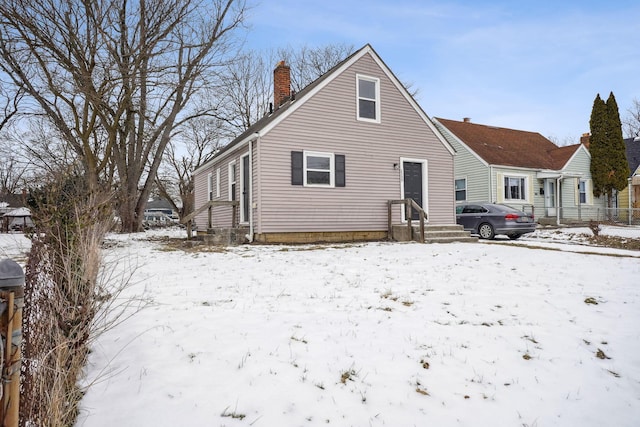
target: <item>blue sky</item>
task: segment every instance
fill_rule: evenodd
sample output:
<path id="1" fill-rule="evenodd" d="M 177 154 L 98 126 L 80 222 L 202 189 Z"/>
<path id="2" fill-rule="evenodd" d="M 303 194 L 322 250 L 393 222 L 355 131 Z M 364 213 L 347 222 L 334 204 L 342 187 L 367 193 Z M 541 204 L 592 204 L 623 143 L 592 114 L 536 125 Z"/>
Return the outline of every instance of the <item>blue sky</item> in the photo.
<path id="1" fill-rule="evenodd" d="M 634 99 L 640 99 L 640 1 L 541 1 L 531 2 L 512 1 L 326 0 L 321 2 L 298 0 L 254 0 L 248 21 L 247 47 L 259 50 L 307 44 L 313 46 L 345 42 L 359 48 L 369 42 L 400 80 L 412 83 L 419 91 L 417 100 L 429 116 L 459 120 L 468 116 L 476 123 L 538 132 L 563 144 L 577 143 L 581 133 L 589 131 L 589 116 L 597 92 L 605 99 L 613 90 L 623 118 Z"/>

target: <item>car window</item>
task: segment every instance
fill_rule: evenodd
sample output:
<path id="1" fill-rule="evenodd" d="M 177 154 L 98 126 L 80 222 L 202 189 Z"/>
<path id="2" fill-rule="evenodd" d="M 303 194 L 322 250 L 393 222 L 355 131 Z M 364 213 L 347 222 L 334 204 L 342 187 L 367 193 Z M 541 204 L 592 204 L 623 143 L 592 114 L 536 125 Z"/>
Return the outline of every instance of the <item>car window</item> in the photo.
<path id="1" fill-rule="evenodd" d="M 475 205 L 469 205 L 465 206 L 462 213 L 483 213 L 487 211 L 483 208 L 483 207 Z"/>
<path id="2" fill-rule="evenodd" d="M 459 214 L 463 212 L 463 208 L 465 207 L 462 206 L 456 206 L 456 214 Z"/>

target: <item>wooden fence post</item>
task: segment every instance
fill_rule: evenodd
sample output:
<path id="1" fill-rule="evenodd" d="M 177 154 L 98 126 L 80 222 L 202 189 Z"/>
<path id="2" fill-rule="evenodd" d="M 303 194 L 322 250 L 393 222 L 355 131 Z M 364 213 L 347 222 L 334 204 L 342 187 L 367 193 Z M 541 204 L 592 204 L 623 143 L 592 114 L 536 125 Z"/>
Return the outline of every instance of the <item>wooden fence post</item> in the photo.
<path id="1" fill-rule="evenodd" d="M 2 427 L 17 427 L 19 414 L 20 383 L 22 326 L 22 311 L 24 300 L 24 291 L 25 275 L 21 267 L 14 261 L 4 258 L 0 263 L 0 305 L 2 309 L 0 315 L 0 333 L 3 345 L 2 360 L 2 376 L 4 383 L 2 389 L 2 397 L 0 401 L 0 422 Z"/>

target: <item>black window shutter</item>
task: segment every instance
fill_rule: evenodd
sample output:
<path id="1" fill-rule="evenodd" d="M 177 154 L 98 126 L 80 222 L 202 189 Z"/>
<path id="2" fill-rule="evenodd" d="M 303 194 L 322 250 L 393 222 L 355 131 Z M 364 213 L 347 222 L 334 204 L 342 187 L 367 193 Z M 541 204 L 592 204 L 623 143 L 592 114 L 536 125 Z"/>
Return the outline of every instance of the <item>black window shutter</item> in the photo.
<path id="1" fill-rule="evenodd" d="M 291 185 L 303 185 L 303 152 L 293 151 L 291 153 Z"/>
<path id="2" fill-rule="evenodd" d="M 335 155 L 335 187 L 345 187 L 345 155 Z"/>

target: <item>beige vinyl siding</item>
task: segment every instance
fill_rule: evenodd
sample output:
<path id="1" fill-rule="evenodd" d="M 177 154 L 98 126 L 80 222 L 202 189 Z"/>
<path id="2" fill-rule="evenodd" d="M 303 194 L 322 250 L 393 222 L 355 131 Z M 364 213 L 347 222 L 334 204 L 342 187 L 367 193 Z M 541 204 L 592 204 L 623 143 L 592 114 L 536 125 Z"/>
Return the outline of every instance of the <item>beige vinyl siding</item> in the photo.
<path id="1" fill-rule="evenodd" d="M 222 201 L 229 201 L 229 164 L 234 161 L 236 165 L 236 201 L 241 197 L 240 162 L 241 156 L 248 152 L 248 148 L 245 149 L 233 152 L 232 154 L 213 163 L 205 169 L 199 170 L 194 179 L 195 206 L 199 207 L 206 203 L 208 199 L 208 181 L 207 177 L 210 172 L 213 176 L 213 190 L 214 196 L 213 200 Z M 226 227 L 231 226 L 232 218 L 232 208 L 227 206 L 213 207 L 212 214 L 212 225 L 215 227 Z M 206 230 L 208 225 L 208 214 L 206 210 L 195 217 L 195 221 L 199 231 Z M 217 175 L 217 169 L 220 169 L 220 190 L 219 197 L 216 197 Z M 240 216 L 239 207 L 237 209 L 237 219 L 239 222 Z M 252 188 L 255 189 L 255 180 Z"/>
<path id="2" fill-rule="evenodd" d="M 423 159 L 428 162 L 428 189 L 429 223 L 434 224 L 454 224 L 453 161 L 451 154 L 382 71 L 368 53 L 340 75 L 274 128 L 260 140 L 260 198 L 258 232 L 337 231 L 385 230 L 387 226 L 387 200 L 402 198 L 400 170 L 394 170 L 393 164 L 400 162 L 400 158 Z M 345 155 L 346 173 L 346 186 L 333 188 L 304 187 L 291 185 L 291 151 L 307 150 Z M 356 120 L 356 74 L 380 78 L 381 120 L 379 124 Z M 396 208 L 395 222 L 400 221 Z"/>
<path id="3" fill-rule="evenodd" d="M 215 169 L 211 167 L 199 171 L 194 176 L 194 205 L 196 208 L 205 204 L 208 200 L 208 174 L 212 173 L 215 181 Z M 198 230 L 205 230 L 207 226 L 206 212 L 204 212 L 195 217 L 194 221 Z M 215 182 L 214 183 L 214 189 L 215 187 Z"/>

